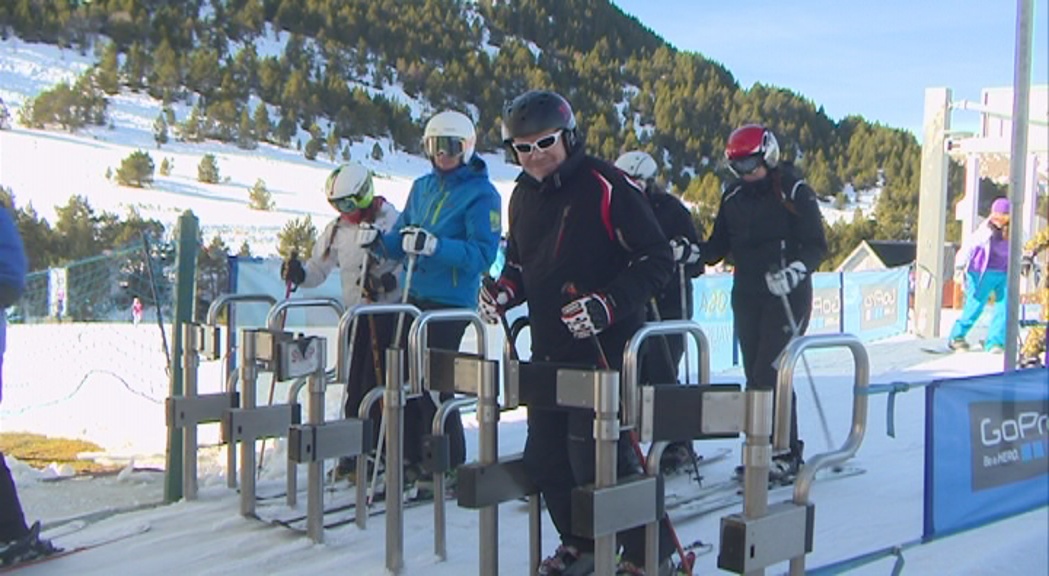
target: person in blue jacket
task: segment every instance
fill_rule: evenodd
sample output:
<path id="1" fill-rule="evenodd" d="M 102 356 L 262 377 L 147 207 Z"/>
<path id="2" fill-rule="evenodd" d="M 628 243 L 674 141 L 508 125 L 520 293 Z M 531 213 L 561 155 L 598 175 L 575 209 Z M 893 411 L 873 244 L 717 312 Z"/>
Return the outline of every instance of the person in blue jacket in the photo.
<path id="1" fill-rule="evenodd" d="M 55 552 L 55 548 L 50 541 L 39 539 L 39 521 L 31 528 L 27 526 L 10 469 L 6 465 L 4 455 L 0 452 L 0 566 L 5 566 Z M 25 289 L 27 269 L 27 261 L 22 241 L 8 208 L 0 202 L 0 399 L 2 399 L 2 375 L 3 357 L 6 346 L 6 310 L 20 298 Z"/>
<path id="2" fill-rule="evenodd" d="M 495 260 L 501 235 L 501 199 L 489 178 L 486 163 L 474 153 L 476 134 L 474 124 L 467 115 L 454 111 L 444 111 L 433 116 L 426 125 L 423 138 L 424 151 L 434 167 L 432 172 L 414 181 L 405 206 L 396 224 L 384 235 L 361 233 L 358 238 L 365 246 L 381 240 L 381 245 L 372 249 L 384 250 L 389 259 L 399 259 L 414 255 L 414 268 L 408 291 L 408 301 L 423 310 L 476 307 L 481 278 Z M 405 479 L 410 482 L 420 473 L 419 466 L 423 453 L 422 440 L 424 435 L 430 434 L 436 406 L 429 394 L 406 402 L 404 425 Z M 442 322 L 430 326 L 427 338 L 430 348 L 458 350 L 466 327 L 467 322 Z M 458 411 L 449 416 L 445 430 L 450 439 L 450 464 L 455 467 L 465 462 L 465 439 Z"/>

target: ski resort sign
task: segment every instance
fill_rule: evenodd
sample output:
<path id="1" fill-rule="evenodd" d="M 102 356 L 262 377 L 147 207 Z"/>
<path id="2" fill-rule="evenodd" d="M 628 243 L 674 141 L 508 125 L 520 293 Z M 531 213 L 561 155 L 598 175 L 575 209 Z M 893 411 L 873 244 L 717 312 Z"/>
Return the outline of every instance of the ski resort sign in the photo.
<path id="1" fill-rule="evenodd" d="M 925 538 L 958 531 L 1049 504 L 1049 373 L 1043 368 L 936 382 L 927 388 Z"/>

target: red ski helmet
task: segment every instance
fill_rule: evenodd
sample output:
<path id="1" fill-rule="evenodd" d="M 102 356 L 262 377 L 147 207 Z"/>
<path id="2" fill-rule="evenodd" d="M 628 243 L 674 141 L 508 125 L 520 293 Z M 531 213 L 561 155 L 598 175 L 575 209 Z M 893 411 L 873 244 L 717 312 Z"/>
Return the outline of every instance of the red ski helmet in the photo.
<path id="1" fill-rule="evenodd" d="M 756 124 L 748 124 L 738 128 L 731 133 L 726 144 L 725 155 L 729 169 L 738 177 L 751 173 L 763 163 L 769 169 L 775 168 L 778 164 L 779 156 L 779 148 L 778 143 L 773 133 L 762 125 Z"/>

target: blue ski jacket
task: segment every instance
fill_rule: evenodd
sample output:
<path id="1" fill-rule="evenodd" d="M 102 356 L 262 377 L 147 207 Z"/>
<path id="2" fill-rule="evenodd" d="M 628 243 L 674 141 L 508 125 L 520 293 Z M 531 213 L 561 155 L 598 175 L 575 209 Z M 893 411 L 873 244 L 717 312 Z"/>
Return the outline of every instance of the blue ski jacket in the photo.
<path id="1" fill-rule="evenodd" d="M 486 163 L 475 155 L 469 162 L 447 173 L 436 170 L 414 181 L 405 206 L 395 226 L 383 236 L 383 244 L 389 258 L 397 259 L 404 258 L 400 233 L 403 228 L 411 226 L 421 227 L 438 238 L 436 250 L 431 256 L 417 258 L 408 295 L 415 301 L 426 301 L 450 307 L 476 308 L 481 274 L 489 269 L 497 254 L 501 233 L 501 198 L 489 179 Z"/>
<path id="2" fill-rule="evenodd" d="M 13 218 L 7 208 L 0 204 L 0 365 L 2 365 L 2 356 L 6 348 L 6 308 L 14 303 L 24 292 L 27 272 L 27 261 L 23 245 Z"/>

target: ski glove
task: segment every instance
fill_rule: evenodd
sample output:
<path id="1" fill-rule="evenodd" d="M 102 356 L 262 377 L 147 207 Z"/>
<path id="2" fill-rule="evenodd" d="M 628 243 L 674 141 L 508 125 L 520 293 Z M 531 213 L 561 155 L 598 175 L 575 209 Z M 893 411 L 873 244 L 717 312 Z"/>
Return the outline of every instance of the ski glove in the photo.
<path id="1" fill-rule="evenodd" d="M 283 280 L 297 286 L 305 281 L 306 272 L 301 261 L 294 257 L 287 260 L 282 263 L 280 273 Z"/>
<path id="2" fill-rule="evenodd" d="M 699 246 L 690 242 L 688 239 L 682 236 L 678 236 L 670 241 L 670 245 L 672 250 L 675 263 L 683 265 L 693 265 L 700 261 L 701 254 Z"/>
<path id="3" fill-rule="evenodd" d="M 614 319 L 611 301 L 606 296 L 599 293 L 591 293 L 573 300 L 561 308 L 561 320 L 568 328 L 574 338 L 581 339 L 595 336 L 610 326 Z"/>
<path id="4" fill-rule="evenodd" d="M 497 282 L 486 276 L 483 281 L 478 300 L 478 312 L 482 319 L 489 324 L 498 324 L 505 311 L 514 298 L 514 290 L 510 284 L 501 280 Z"/>
<path id="5" fill-rule="evenodd" d="M 769 290 L 773 295 L 780 296 L 785 296 L 798 286 L 807 275 L 807 269 L 803 263 L 799 261 L 794 261 L 784 269 L 766 274 L 766 282 Z"/>
<path id="6" fill-rule="evenodd" d="M 415 254 L 425 256 L 431 256 L 436 251 L 438 240 L 433 234 L 420 227 L 406 227 L 401 230 L 402 240 L 402 249 L 409 254 Z"/>
<path id="7" fill-rule="evenodd" d="M 367 248 L 371 248 L 379 239 L 379 230 L 371 224 L 367 223 L 361 223 L 357 230 L 356 241 L 359 246 Z"/>

